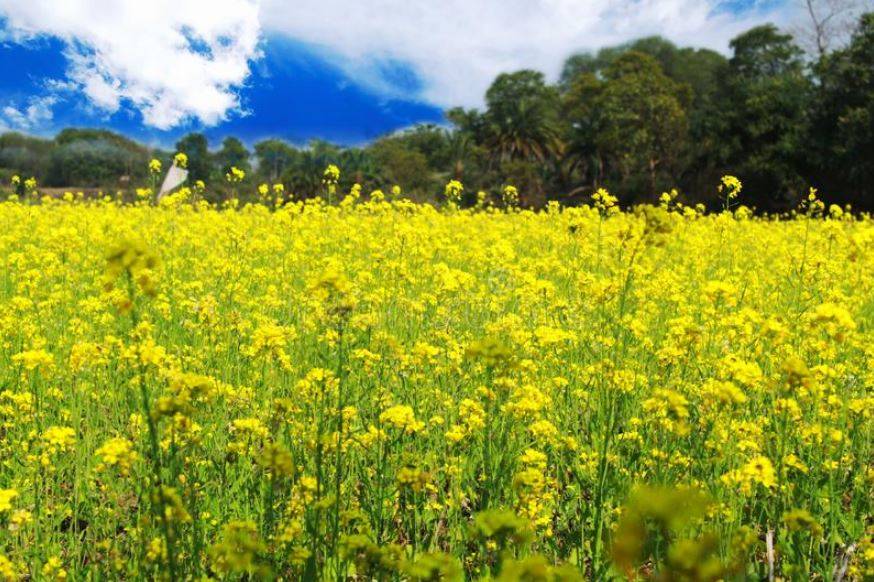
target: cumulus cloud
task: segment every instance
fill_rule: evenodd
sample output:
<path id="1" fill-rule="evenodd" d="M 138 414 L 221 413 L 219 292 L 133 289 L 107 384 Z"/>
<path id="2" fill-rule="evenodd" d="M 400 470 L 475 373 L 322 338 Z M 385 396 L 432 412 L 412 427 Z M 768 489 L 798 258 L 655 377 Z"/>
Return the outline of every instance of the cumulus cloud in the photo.
<path id="1" fill-rule="evenodd" d="M 21 107 L 11 104 L 4 106 L 0 111 L 0 128 L 26 130 L 39 127 L 48 122 L 53 118 L 53 113 L 52 108 L 57 101 L 57 98 L 53 96 L 44 96 L 40 97 L 33 97 L 28 100 L 26 106 Z"/>
<path id="2" fill-rule="evenodd" d="M 390 90 L 379 64 L 392 60 L 410 64 L 423 80 L 421 99 L 444 106 L 480 104 L 485 90 L 498 72 L 533 67 L 556 79 L 565 58 L 575 51 L 615 44 L 645 35 L 660 34 L 682 44 L 726 50 L 729 39 L 755 24 L 769 20 L 785 22 L 788 11 L 781 2 L 731 1 L 731 8 L 718 0 L 356 0 L 262 0 L 262 23 L 269 31 L 284 34 L 320 47 L 353 77 L 381 89 Z M 736 9 L 739 4 L 746 5 L 742 12 Z"/>
<path id="3" fill-rule="evenodd" d="M 5 37 L 20 41 L 48 35 L 64 40 L 69 65 L 67 83 L 85 95 L 94 106 L 109 113 L 116 112 L 124 101 L 141 111 L 146 125 L 167 129 L 193 117 L 209 126 L 225 119 L 229 112 L 240 107 L 238 91 L 248 76 L 250 62 L 259 56 L 260 27 L 257 0 L 29 0 L 0 0 L 0 13 L 6 20 Z"/>

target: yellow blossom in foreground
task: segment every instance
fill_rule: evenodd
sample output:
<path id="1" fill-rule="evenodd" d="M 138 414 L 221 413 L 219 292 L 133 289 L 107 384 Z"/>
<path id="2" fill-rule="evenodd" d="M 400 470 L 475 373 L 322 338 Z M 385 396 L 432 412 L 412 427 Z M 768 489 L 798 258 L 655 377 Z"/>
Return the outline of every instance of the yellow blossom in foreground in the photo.
<path id="1" fill-rule="evenodd" d="M 398 429 L 409 434 L 421 431 L 425 426 L 423 422 L 416 420 L 414 412 L 410 406 L 402 405 L 396 405 L 387 409 L 380 414 L 379 419 L 382 424 Z"/>
<path id="2" fill-rule="evenodd" d="M 48 370 L 52 368 L 54 364 L 54 358 L 50 353 L 43 349 L 32 350 L 21 352 L 12 356 L 12 362 L 21 365 L 25 370 L 30 371 L 38 369 Z"/>
<path id="3" fill-rule="evenodd" d="M 101 458 L 102 464 L 97 468 L 99 469 L 105 466 L 112 467 L 117 467 L 119 471 L 123 476 L 129 473 L 132 463 L 137 459 L 137 454 L 133 449 L 133 444 L 128 439 L 115 437 L 108 440 L 96 451 L 96 455 Z"/>
<path id="4" fill-rule="evenodd" d="M 776 472 L 770 460 L 764 456 L 756 456 L 739 469 L 728 473 L 721 478 L 727 484 L 737 486 L 740 492 L 747 495 L 753 492 L 756 485 L 760 485 L 766 489 L 770 489 L 776 486 L 777 480 Z"/>
<path id="5" fill-rule="evenodd" d="M 0 512 L 7 512 L 11 510 L 13 506 L 12 501 L 19 495 L 17 491 L 13 489 L 0 489 Z"/>

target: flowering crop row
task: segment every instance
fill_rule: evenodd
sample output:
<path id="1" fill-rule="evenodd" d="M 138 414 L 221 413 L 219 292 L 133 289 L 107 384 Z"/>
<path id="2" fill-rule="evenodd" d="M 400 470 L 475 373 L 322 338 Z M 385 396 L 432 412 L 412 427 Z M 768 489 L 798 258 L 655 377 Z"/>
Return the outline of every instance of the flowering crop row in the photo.
<path id="1" fill-rule="evenodd" d="M 836 211 L 824 218 L 815 198 L 791 220 L 753 218 L 743 211 L 706 215 L 671 204 L 619 213 L 610 194 L 599 192 L 592 207 L 540 211 L 443 209 L 378 198 L 332 206 L 316 201 L 222 210 L 187 202 L 163 207 L 72 200 L 0 204 L 0 579 L 231 579 L 235 578 L 429 580 L 445 579 L 562 580 L 621 577 L 690 580 L 785 578 L 859 579 L 874 575 L 871 517 L 871 425 L 874 379 L 874 223 Z M 726 182 L 726 208 L 731 206 L 733 184 Z"/>

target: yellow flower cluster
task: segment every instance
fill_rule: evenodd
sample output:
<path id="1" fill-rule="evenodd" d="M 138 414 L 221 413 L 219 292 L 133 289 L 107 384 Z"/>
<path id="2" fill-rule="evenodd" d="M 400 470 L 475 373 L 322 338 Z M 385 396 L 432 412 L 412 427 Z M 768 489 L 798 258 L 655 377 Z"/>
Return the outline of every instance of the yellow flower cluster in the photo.
<path id="1" fill-rule="evenodd" d="M 155 206 L 78 198 L 0 202 L 0 488 L 0 580 L 60 579 L 510 579 L 565 580 L 650 575 L 659 579 L 830 579 L 874 576 L 871 521 L 874 383 L 874 220 L 843 211 L 821 212 L 814 201 L 784 219 L 756 217 L 742 209 L 713 214 L 682 206 L 671 192 L 659 204 L 625 212 L 605 189 L 577 208 L 519 209 L 516 188 L 503 189 L 503 208 L 460 209 L 463 185 L 449 182 L 446 209 L 399 199 L 400 188 L 368 194 L 355 187 L 335 206 L 320 198 L 277 204 L 283 189 L 265 183 L 259 190 L 263 202 L 218 209 L 195 194 Z M 728 208 L 741 191 L 740 181 L 726 177 L 721 186 Z M 338 187 L 339 169 L 327 168 L 325 191 Z"/>
<path id="2" fill-rule="evenodd" d="M 232 184 L 236 184 L 242 182 L 245 178 L 246 174 L 245 171 L 235 166 L 232 166 L 225 175 L 226 181 Z"/>
<path id="3" fill-rule="evenodd" d="M 447 203 L 456 205 L 460 203 L 464 188 L 463 184 L 457 180 L 450 180 L 446 185 L 444 189 L 444 193 Z"/>

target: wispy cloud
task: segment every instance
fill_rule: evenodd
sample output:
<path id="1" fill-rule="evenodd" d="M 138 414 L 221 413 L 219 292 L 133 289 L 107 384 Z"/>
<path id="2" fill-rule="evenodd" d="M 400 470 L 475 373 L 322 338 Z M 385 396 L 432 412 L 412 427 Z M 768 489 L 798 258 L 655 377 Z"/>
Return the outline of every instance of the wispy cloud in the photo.
<path id="1" fill-rule="evenodd" d="M 646 35 L 661 34 L 679 43 L 725 50 L 730 39 L 745 29 L 767 20 L 785 22 L 794 8 L 782 2 L 734 2 L 731 7 L 718 0 L 442 0 L 438 2 L 412 2 L 408 0 L 297 0 L 292 4 L 282 0 L 262 0 L 263 25 L 269 29 L 323 47 L 326 54 L 356 79 L 382 90 L 392 91 L 392 84 L 383 76 L 381 64 L 391 60 L 409 64 L 423 80 L 419 97 L 442 106 L 479 104 L 489 83 L 499 72 L 523 68 L 536 68 L 555 79 L 565 58 L 574 51 L 611 45 Z"/>
<path id="2" fill-rule="evenodd" d="M 56 96 L 44 96 L 42 97 L 31 97 L 23 107 L 18 107 L 13 104 L 9 104 L 0 109 L 0 126 L 9 129 L 28 130 L 33 128 L 37 128 L 52 120 L 53 116 L 52 108 L 57 101 Z"/>

